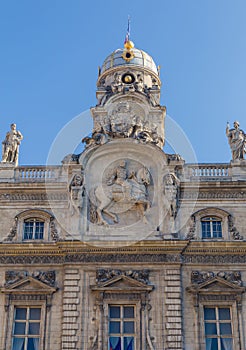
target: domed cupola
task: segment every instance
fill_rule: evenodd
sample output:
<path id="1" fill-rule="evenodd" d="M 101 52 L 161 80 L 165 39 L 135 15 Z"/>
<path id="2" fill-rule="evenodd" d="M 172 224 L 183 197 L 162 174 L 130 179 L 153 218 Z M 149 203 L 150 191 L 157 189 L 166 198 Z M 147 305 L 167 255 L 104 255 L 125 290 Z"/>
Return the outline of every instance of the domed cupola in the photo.
<path id="1" fill-rule="evenodd" d="M 159 76 L 159 70 L 151 56 L 142 50 L 135 48 L 133 42 L 127 39 L 124 44 L 124 48 L 121 48 L 114 51 L 105 59 L 102 65 L 99 69 L 99 74 L 97 84 L 98 89 L 97 92 L 98 105 L 104 105 L 111 96 L 116 93 L 137 92 L 145 95 L 152 105 L 159 105 L 160 97 L 160 88 L 161 82 Z"/>
<path id="2" fill-rule="evenodd" d="M 158 70 L 151 56 L 141 50 L 134 48 L 133 42 L 129 40 L 129 35 L 122 49 L 117 49 L 105 59 L 103 64 L 99 70 L 96 95 L 98 101 L 96 106 L 91 111 L 94 123 L 93 126 L 92 136 L 84 139 L 87 148 L 98 146 L 113 142 L 129 142 L 145 144 L 150 144 L 162 148 L 164 144 L 164 122 L 166 111 L 165 107 L 160 105 L 160 86 L 161 84 Z"/>
<path id="3" fill-rule="evenodd" d="M 130 41 L 125 43 L 125 48 L 121 48 L 114 51 L 105 59 L 100 69 L 100 73 L 103 77 L 105 72 L 120 66 L 128 67 L 130 69 L 134 67 L 143 68 L 150 71 L 158 76 L 158 70 L 151 56 L 142 50 L 134 48 L 134 44 Z"/>

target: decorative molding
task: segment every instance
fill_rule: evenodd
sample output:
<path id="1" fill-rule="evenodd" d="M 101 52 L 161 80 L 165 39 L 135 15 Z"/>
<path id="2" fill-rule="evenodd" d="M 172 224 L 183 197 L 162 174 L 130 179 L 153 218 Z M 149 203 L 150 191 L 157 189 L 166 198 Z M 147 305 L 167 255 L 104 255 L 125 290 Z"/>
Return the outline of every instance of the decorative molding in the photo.
<path id="1" fill-rule="evenodd" d="M 244 238 L 238 231 L 234 224 L 234 217 L 231 215 L 229 215 L 228 218 L 228 224 L 229 232 L 230 232 L 233 239 L 236 240 L 243 240 Z"/>
<path id="2" fill-rule="evenodd" d="M 18 217 L 15 217 L 14 222 L 11 228 L 9 233 L 3 240 L 4 242 L 8 242 L 13 241 L 14 237 L 16 237 L 17 233 L 18 225 Z"/>
<path id="3" fill-rule="evenodd" d="M 126 271 L 115 269 L 100 269 L 96 271 L 96 282 L 99 284 L 103 282 L 109 281 L 111 279 L 116 276 L 127 276 L 140 282 L 147 284 L 149 284 L 149 270 L 145 269 L 141 270 L 124 270 Z"/>
<path id="4" fill-rule="evenodd" d="M 209 294 L 211 295 L 201 295 L 200 294 L 199 299 L 201 302 L 212 301 L 233 301 L 231 302 L 235 301 L 235 296 L 234 294 L 230 295 L 226 295 L 220 294 L 222 295 Z"/>
<path id="5" fill-rule="evenodd" d="M 65 192 L 55 193 L 28 193 L 23 192 L 21 193 L 0 193 L 0 200 L 7 201 L 49 201 L 47 200 L 56 201 L 67 201 L 69 195 Z"/>
<path id="6" fill-rule="evenodd" d="M 198 190 L 194 191 L 182 191 L 181 194 L 181 199 L 228 199 L 236 199 L 234 198 L 241 199 L 245 199 L 246 197 L 246 192 L 244 191 L 235 191 L 231 192 L 225 191 L 225 192 L 222 190 L 218 192 L 210 191 L 212 192 L 201 192 L 201 190 L 198 194 Z"/>
<path id="7" fill-rule="evenodd" d="M 245 264 L 246 262 L 246 255 L 244 254 L 226 254 L 226 253 L 222 255 L 207 255 L 207 252 L 203 252 L 205 253 L 201 255 L 194 255 L 196 254 L 188 255 L 184 255 L 183 258 L 183 263 L 189 263 L 208 264 Z"/>
<path id="8" fill-rule="evenodd" d="M 49 252 L 43 252 L 42 254 L 37 251 L 37 254 L 27 255 L 23 250 L 23 253 L 16 253 L 16 255 L 5 254 L 0 255 L 0 264 L 6 265 L 9 264 L 17 265 L 26 264 L 53 264 L 76 263 L 144 263 L 174 263 L 178 264 L 183 263 L 192 264 L 190 263 L 207 264 L 246 264 L 246 255 L 242 253 L 238 254 L 233 254 L 230 252 L 220 252 L 220 255 L 208 255 L 207 251 L 203 253 L 199 252 L 199 256 L 195 253 L 187 255 L 171 254 L 129 254 L 126 252 L 121 254 L 117 253 L 108 254 L 102 253 L 101 254 L 95 253 L 87 253 L 83 252 L 75 254 L 63 254 L 56 251 L 52 254 Z"/>
<path id="9" fill-rule="evenodd" d="M 197 270 L 191 272 L 191 283 L 194 284 L 200 284 L 210 280 L 217 276 L 227 281 L 239 286 L 242 286 L 241 273 L 240 271 L 231 271 L 233 272 L 223 271 L 216 272 L 208 271 L 197 271 Z"/>
<path id="10" fill-rule="evenodd" d="M 32 277 L 37 280 L 42 282 L 47 285 L 53 287 L 55 287 L 56 283 L 56 273 L 54 270 L 44 271 L 36 271 L 31 273 L 28 271 L 22 270 L 24 271 L 17 271 L 9 270 L 5 272 L 5 282 L 4 287 L 8 288 L 12 285 L 21 280 L 29 276 Z"/>
<path id="11" fill-rule="evenodd" d="M 50 218 L 49 228 L 50 232 L 50 236 L 53 241 L 59 241 L 60 239 L 57 228 L 56 229 L 56 224 L 55 219 L 52 215 Z"/>

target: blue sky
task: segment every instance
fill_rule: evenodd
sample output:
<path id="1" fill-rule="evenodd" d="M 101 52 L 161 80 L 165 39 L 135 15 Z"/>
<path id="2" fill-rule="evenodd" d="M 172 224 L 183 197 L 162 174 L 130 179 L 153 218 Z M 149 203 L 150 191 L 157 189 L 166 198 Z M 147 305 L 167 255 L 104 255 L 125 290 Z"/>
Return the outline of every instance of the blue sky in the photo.
<path id="1" fill-rule="evenodd" d="M 16 122 L 18 128 L 24 135 L 20 151 L 20 164 L 45 164 L 50 147 L 57 134 L 73 118 L 96 104 L 95 92 L 98 67 L 109 53 L 123 45 L 127 24 L 127 15 L 131 15 L 131 37 L 136 47 L 148 52 L 161 67 L 162 91 L 161 103 L 167 106 L 167 114 L 176 121 L 184 131 L 194 148 L 199 162 L 230 162 L 231 156 L 225 133 L 226 121 L 232 125 L 234 120 L 239 120 L 241 128 L 246 131 L 246 20 L 246 2 L 242 0 L 157 0 L 153 1 L 141 0 L 108 1 L 60 0 L 0 0 L 0 41 L 1 45 L 0 66 L 0 140 L 3 140 L 11 122 Z M 92 126 L 87 116 L 81 124 L 81 139 Z"/>

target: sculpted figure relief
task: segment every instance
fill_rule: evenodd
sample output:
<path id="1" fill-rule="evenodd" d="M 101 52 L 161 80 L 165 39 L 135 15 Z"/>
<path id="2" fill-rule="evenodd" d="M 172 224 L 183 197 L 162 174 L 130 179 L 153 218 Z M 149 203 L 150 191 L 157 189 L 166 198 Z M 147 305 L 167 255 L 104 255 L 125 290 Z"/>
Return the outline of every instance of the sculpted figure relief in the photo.
<path id="1" fill-rule="evenodd" d="M 68 189 L 70 194 L 70 198 L 69 205 L 71 209 L 72 213 L 73 216 L 76 210 L 80 214 L 83 207 L 85 192 L 84 183 L 84 179 L 83 174 L 75 174 L 72 178 L 69 185 Z"/>
<path id="2" fill-rule="evenodd" d="M 244 159 L 245 150 L 246 142 L 246 135 L 243 130 L 239 128 L 240 125 L 238 121 L 234 121 L 234 128 L 230 129 L 229 127 L 229 123 L 227 123 L 226 131 L 226 135 L 227 135 L 232 154 L 232 159 L 235 160 L 240 159 Z"/>
<path id="3" fill-rule="evenodd" d="M 175 218 L 177 214 L 178 193 L 179 187 L 179 180 L 176 176 L 175 174 L 167 174 L 164 178 L 164 194 L 168 203 L 168 210 L 170 214 L 171 217 Z"/>
<path id="4" fill-rule="evenodd" d="M 96 187 L 93 192 L 94 196 L 94 203 L 96 203 L 97 223 L 100 224 L 108 224 L 111 222 L 106 218 L 111 218 L 114 223 L 118 223 L 119 219 L 116 213 L 114 213 L 112 208 L 114 204 L 119 203 L 136 205 L 139 209 L 144 222 L 146 222 L 145 212 L 150 208 L 150 202 L 148 198 L 148 193 L 147 188 L 150 183 L 150 172 L 144 167 L 142 167 L 136 171 L 129 172 L 127 166 L 127 162 L 123 160 L 107 175 L 109 176 L 105 179 L 106 185 L 106 194 L 105 189 L 102 185 Z"/>
<path id="5" fill-rule="evenodd" d="M 11 129 L 6 135 L 5 139 L 2 143 L 2 163 L 14 163 L 16 167 L 18 164 L 19 146 L 23 137 L 21 133 L 21 132 L 16 130 L 16 124 L 12 123 L 14 124 L 11 124 Z"/>

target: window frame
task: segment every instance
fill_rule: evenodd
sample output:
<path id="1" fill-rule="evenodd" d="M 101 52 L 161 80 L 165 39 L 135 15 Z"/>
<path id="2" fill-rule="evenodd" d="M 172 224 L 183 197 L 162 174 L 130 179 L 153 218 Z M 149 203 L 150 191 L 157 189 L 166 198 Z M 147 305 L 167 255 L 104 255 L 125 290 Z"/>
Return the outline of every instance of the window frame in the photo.
<path id="1" fill-rule="evenodd" d="M 198 239 L 203 241 L 210 240 L 217 241 L 226 240 L 230 240 L 229 223 L 229 221 L 230 213 L 226 211 L 219 208 L 213 207 L 209 207 L 211 208 L 205 208 L 201 209 L 194 213 L 191 217 L 193 218 L 194 222 L 194 238 L 192 239 Z M 221 221 L 221 225 L 222 237 L 218 237 L 204 238 L 202 236 L 202 219 L 207 217 L 211 217 L 216 218 Z"/>
<path id="2" fill-rule="evenodd" d="M 220 340 L 223 339 L 232 339 L 232 344 L 234 348 L 234 338 L 233 311 L 231 306 L 229 305 L 224 305 L 218 304 L 220 305 L 203 305 L 203 322 L 204 328 L 205 346 L 206 348 L 206 339 L 217 339 L 218 346 L 218 350 L 221 350 L 221 344 Z M 231 327 L 231 332 L 230 337 L 227 335 L 223 336 L 223 334 L 221 334 L 220 327 L 221 324 L 225 324 L 226 323 L 230 323 Z M 230 318 L 224 320 L 219 318 L 219 309 L 228 309 L 230 312 Z M 210 308 L 215 310 L 215 319 L 205 319 L 205 310 L 206 308 Z M 206 324 L 215 324 L 216 330 L 216 334 L 206 334 Z"/>
<path id="3" fill-rule="evenodd" d="M 51 219 L 53 218 L 51 214 L 43 210 L 35 209 L 31 209 L 23 212 L 18 215 L 17 218 L 18 222 L 17 223 L 17 241 L 20 241 L 24 243 L 39 243 L 50 240 L 50 227 Z M 44 226 L 43 237 L 42 239 L 24 239 L 24 223 L 29 220 L 33 220 L 32 219 L 38 220 L 42 222 L 44 222 Z"/>
<path id="4" fill-rule="evenodd" d="M 201 350 L 206 350 L 206 343 L 205 324 L 204 309 L 205 307 L 214 308 L 230 308 L 231 316 L 231 318 L 230 323 L 231 321 L 232 336 L 231 336 L 233 344 L 233 349 L 238 350 L 240 349 L 239 344 L 239 338 L 238 319 L 236 302 L 234 301 L 218 301 L 220 302 L 210 301 L 211 302 L 202 301 L 199 306 L 200 321 L 201 327 L 200 332 L 201 346 Z M 218 340 L 221 337 L 217 337 Z M 218 346 L 218 350 L 220 349 Z M 217 319 L 216 322 L 217 324 Z"/>
<path id="5" fill-rule="evenodd" d="M 214 215 L 212 216 L 205 216 L 200 219 L 201 227 L 201 237 L 203 240 L 210 239 L 222 239 L 223 237 L 222 226 L 222 219 L 219 217 Z M 203 224 L 204 223 L 209 223 L 209 232 L 211 236 L 209 237 L 204 237 Z M 220 223 L 220 236 L 217 236 L 217 237 L 214 235 L 216 231 L 215 231 L 213 226 L 213 222 Z"/>
<path id="6" fill-rule="evenodd" d="M 33 303 L 27 305 L 26 303 L 16 303 L 12 305 L 11 306 L 12 321 L 11 324 L 12 325 L 11 330 L 11 350 L 15 350 L 13 347 L 13 342 L 15 338 L 25 338 L 24 349 L 26 350 L 27 344 L 26 344 L 28 337 L 29 339 L 32 335 L 29 334 L 29 332 L 22 335 L 18 335 L 18 336 L 14 335 L 14 329 L 16 322 L 15 313 L 16 315 L 16 309 L 21 308 L 25 308 L 29 310 L 33 308 L 40 308 L 41 312 L 40 315 L 40 319 L 38 320 L 40 325 L 39 332 L 39 336 L 34 338 L 39 338 L 39 345 L 38 350 L 42 350 L 43 349 L 42 345 L 44 337 L 44 308 L 44 304 L 43 304 L 39 302 L 37 304 L 33 304 Z M 25 321 L 25 329 L 29 324 L 30 319 L 26 318 Z"/>
<path id="7" fill-rule="evenodd" d="M 194 309 L 196 317 L 194 331 L 194 341 L 198 350 L 206 350 L 205 331 L 204 307 L 231 307 L 231 319 L 233 335 L 233 350 L 239 350 L 244 348 L 243 316 L 242 313 L 242 295 L 246 292 L 246 287 L 243 287 L 241 283 L 238 284 L 225 278 L 220 276 L 220 272 L 227 273 L 223 271 L 214 272 L 214 276 L 203 281 L 195 281 L 185 289 L 192 295 Z M 206 271 L 202 271 L 200 273 L 202 274 Z"/>
<path id="8" fill-rule="evenodd" d="M 42 241 L 44 240 L 45 230 L 45 220 L 41 219 L 37 217 L 33 217 L 33 218 L 24 219 L 23 222 L 23 238 L 22 236 L 23 241 L 27 241 L 29 240 L 33 241 L 42 240 Z M 30 232 L 28 233 L 25 232 L 27 222 L 28 224 L 29 222 L 33 222 L 33 226 L 31 231 L 32 235 L 32 238 L 25 238 L 25 234 L 30 234 Z M 36 235 L 39 234 L 40 236 L 40 232 L 36 232 L 37 228 L 37 223 L 43 223 L 42 236 L 42 238 L 36 238 Z"/>
<path id="9" fill-rule="evenodd" d="M 16 308 L 41 308 L 40 325 L 40 333 L 39 340 L 40 338 L 39 346 L 38 350 L 45 350 L 44 341 L 45 337 L 46 321 L 47 316 L 46 313 L 47 313 L 46 302 L 45 300 L 33 300 L 29 301 L 21 300 L 17 300 L 10 303 L 8 313 L 9 314 L 9 318 L 6 327 L 6 333 L 5 346 L 6 350 L 13 350 L 13 332 L 15 320 L 15 312 Z"/>
<path id="10" fill-rule="evenodd" d="M 134 345 L 133 350 L 138 349 L 139 349 L 140 339 L 139 334 L 140 336 L 140 318 L 137 316 L 140 315 L 140 303 L 138 302 L 132 302 L 128 300 L 124 302 L 120 301 L 118 302 L 114 301 L 107 303 L 106 307 L 107 317 L 107 325 L 106 330 L 107 336 L 107 340 L 105 344 L 107 344 L 107 350 L 110 350 L 110 345 L 109 340 L 111 336 L 109 335 L 111 334 L 109 330 L 110 319 L 110 306 L 119 306 L 122 313 L 123 308 L 127 306 L 132 307 L 134 307 L 134 318 L 129 319 L 131 320 L 134 319 L 134 324 L 135 322 L 134 329 L 135 327 L 134 335 L 129 335 L 134 338 Z M 121 349 L 125 349 L 122 347 L 124 340 L 125 335 L 123 335 L 128 333 L 120 332 L 120 335 L 117 337 L 120 337 L 121 341 Z M 122 327 L 124 321 L 124 317 L 120 317 L 119 319 L 117 317 L 117 321 L 120 319 L 120 327 Z"/>

